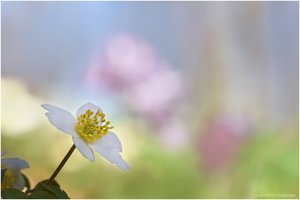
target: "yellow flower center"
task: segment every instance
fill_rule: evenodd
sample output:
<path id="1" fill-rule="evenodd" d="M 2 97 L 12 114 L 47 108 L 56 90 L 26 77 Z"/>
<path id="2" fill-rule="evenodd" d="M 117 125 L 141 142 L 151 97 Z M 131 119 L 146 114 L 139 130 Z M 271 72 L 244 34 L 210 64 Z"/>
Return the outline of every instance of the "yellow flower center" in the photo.
<path id="1" fill-rule="evenodd" d="M 106 121 L 105 116 L 105 114 L 103 113 L 98 109 L 96 113 L 95 113 L 89 109 L 84 113 L 79 116 L 78 117 L 78 121 L 76 125 L 76 129 L 79 135 L 86 143 L 90 143 L 95 142 L 95 141 L 108 133 L 108 130 L 113 128 L 114 127 L 110 126 L 109 127 L 110 121 Z"/>
<path id="2" fill-rule="evenodd" d="M 16 178 L 12 171 L 11 171 L 7 169 L 4 175 L 4 177 L 1 184 L 1 189 L 5 189 L 12 188 L 13 186 L 16 182 Z"/>

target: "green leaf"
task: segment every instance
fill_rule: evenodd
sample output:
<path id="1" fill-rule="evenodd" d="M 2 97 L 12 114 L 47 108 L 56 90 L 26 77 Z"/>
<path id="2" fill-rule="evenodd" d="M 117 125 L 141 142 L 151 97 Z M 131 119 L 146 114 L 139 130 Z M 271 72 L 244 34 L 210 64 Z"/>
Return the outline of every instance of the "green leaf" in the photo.
<path id="1" fill-rule="evenodd" d="M 48 180 L 47 178 L 46 180 L 40 181 L 36 186 L 34 189 L 35 190 L 41 190 L 43 188 L 42 185 L 43 184 L 47 184 Z M 60 185 L 58 183 L 58 181 L 57 183 L 54 179 L 49 185 L 52 185 L 57 187 L 60 188 Z"/>
<path id="2" fill-rule="evenodd" d="M 36 191 L 35 191 L 32 193 L 31 194 L 29 197 L 29 198 L 34 199 L 56 199 L 56 196 L 47 192 L 47 191 L 38 190 Z"/>
<path id="3" fill-rule="evenodd" d="M 65 191 L 62 190 L 59 185 L 56 181 L 53 181 L 49 184 L 47 184 L 48 180 L 44 180 L 40 182 L 39 182 L 35 188 L 30 196 L 32 198 L 48 198 L 65 199 L 69 199 L 69 198 Z M 46 197 L 41 197 L 41 196 L 45 196 Z"/>
<path id="4" fill-rule="evenodd" d="M 9 188 L 9 189 L 2 190 L 1 193 L 3 194 L 1 194 L 3 199 L 26 199 L 29 197 L 26 194 L 18 190 L 13 188 Z"/>
<path id="5" fill-rule="evenodd" d="M 42 184 L 43 188 L 50 193 L 54 194 L 57 198 L 62 199 L 69 199 L 68 195 L 60 188 L 53 185 Z"/>
<path id="6" fill-rule="evenodd" d="M 7 170 L 7 168 L 3 168 L 5 169 L 1 169 L 1 184 L 3 182 L 5 175 L 5 174 Z"/>
<path id="7" fill-rule="evenodd" d="M 23 176 L 25 183 L 25 187 L 28 189 L 26 190 L 30 190 L 31 186 L 28 178 L 27 177 L 27 176 L 22 173 L 20 174 Z"/>

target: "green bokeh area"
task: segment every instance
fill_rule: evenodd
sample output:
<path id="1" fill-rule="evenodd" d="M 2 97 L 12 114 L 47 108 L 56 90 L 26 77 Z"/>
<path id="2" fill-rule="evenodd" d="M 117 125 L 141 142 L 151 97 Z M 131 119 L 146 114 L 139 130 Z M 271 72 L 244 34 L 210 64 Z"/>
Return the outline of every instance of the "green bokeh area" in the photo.
<path id="1" fill-rule="evenodd" d="M 176 154 L 166 151 L 153 141 L 148 141 L 146 145 L 142 146 L 140 154 L 134 161 L 130 163 L 131 167 L 130 171 L 126 172 L 122 172 L 113 166 L 104 166 L 102 162 L 91 163 L 82 157 L 79 161 L 86 163 L 80 169 L 72 172 L 62 170 L 56 179 L 71 198 L 193 198 L 298 198 L 298 166 L 298 140 L 296 135 L 291 134 L 285 135 L 273 131 L 271 132 L 258 132 L 251 137 L 243 146 L 237 158 L 229 168 L 212 173 L 206 173 L 199 162 L 199 155 L 196 154 L 193 147 L 177 153 Z M 2 135 L 2 149 L 7 149 L 11 150 L 14 146 L 14 155 L 18 155 L 28 161 L 32 168 L 24 171 L 31 181 L 35 181 L 48 178 L 56 167 L 45 158 L 51 151 L 51 143 L 38 133 L 29 133 L 28 135 L 16 138 L 10 138 Z M 69 165 L 74 163 L 71 156 Z M 81 157 L 77 151 L 74 156 Z M 100 160 L 102 159 L 99 155 L 96 159 Z M 16 147 L 15 144 L 23 144 Z M 62 158 L 56 158 L 58 162 Z"/>

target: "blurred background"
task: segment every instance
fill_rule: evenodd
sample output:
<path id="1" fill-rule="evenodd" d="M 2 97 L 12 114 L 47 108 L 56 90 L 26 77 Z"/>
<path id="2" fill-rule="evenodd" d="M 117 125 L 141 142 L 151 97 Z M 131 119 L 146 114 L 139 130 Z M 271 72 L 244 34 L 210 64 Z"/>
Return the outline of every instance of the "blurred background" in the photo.
<path id="1" fill-rule="evenodd" d="M 56 179 L 72 198 L 257 198 L 261 197 L 282 198 L 299 198 L 298 169 L 298 111 L 299 21 L 298 2 L 1 2 L 2 45 L 1 108 L 1 151 L 7 152 L 6 157 L 20 157 L 30 162 L 30 168 L 24 171 L 33 185 L 49 177 L 72 145 L 71 137 L 59 131 L 48 122 L 40 105 L 45 102 L 62 107 L 74 113 L 83 103 L 92 102 L 102 107 L 123 145 L 123 156 L 132 168 L 129 172 L 123 172 L 97 154 L 95 163 L 89 162 L 76 151 Z"/>

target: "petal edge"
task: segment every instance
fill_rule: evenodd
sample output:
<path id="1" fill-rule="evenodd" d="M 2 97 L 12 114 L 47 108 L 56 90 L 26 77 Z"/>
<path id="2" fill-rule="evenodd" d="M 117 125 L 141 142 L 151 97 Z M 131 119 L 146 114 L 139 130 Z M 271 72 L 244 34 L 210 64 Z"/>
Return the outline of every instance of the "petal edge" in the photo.
<path id="1" fill-rule="evenodd" d="M 118 138 L 113 132 L 109 132 L 108 134 L 92 144 L 90 144 L 90 146 L 93 150 L 97 152 L 105 158 L 112 163 L 117 165 L 120 169 L 124 170 L 128 170 L 129 168 L 128 164 L 124 161 L 121 155 L 122 147 L 120 142 Z"/>
<path id="2" fill-rule="evenodd" d="M 76 113 L 77 118 L 79 115 L 83 114 L 89 109 L 93 111 L 93 112 L 97 112 L 98 108 L 101 112 L 103 112 L 101 108 L 90 102 L 87 103 L 78 108 L 77 112 Z"/>
<path id="3" fill-rule="evenodd" d="M 74 137 L 78 137 L 76 130 L 75 131 L 76 120 L 71 113 L 63 109 L 53 105 L 47 104 L 42 104 L 41 107 L 48 111 L 45 115 L 46 115 L 50 123 L 58 129 L 63 132 L 71 135 Z"/>

